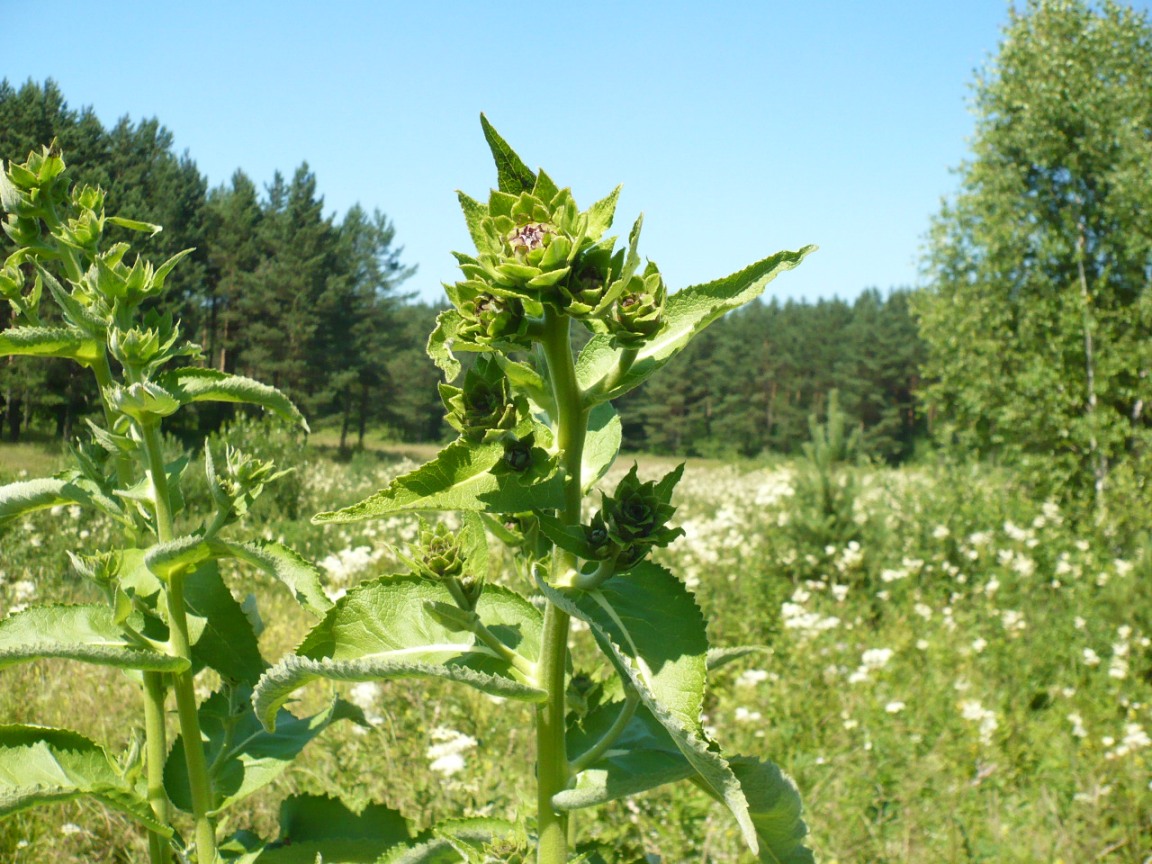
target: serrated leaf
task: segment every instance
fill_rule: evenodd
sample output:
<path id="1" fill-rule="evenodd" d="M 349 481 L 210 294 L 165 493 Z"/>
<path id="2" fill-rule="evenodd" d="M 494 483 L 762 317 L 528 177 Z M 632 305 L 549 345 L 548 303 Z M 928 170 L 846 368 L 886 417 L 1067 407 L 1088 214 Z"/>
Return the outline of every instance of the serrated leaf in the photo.
<path id="1" fill-rule="evenodd" d="M 444 374 L 447 382 L 455 381 L 461 369 L 461 365 L 452 352 L 452 345 L 463 319 L 459 312 L 454 308 L 442 310 L 438 315 L 436 325 L 428 339 L 426 352 L 436 365 Z"/>
<path id="2" fill-rule="evenodd" d="M 258 405 L 274 412 L 286 420 L 299 426 L 308 431 L 307 421 L 285 394 L 273 387 L 242 376 L 234 375 L 207 368 L 188 367 L 169 371 L 161 376 L 157 383 L 183 403 L 209 401 L 241 403 Z"/>
<path id="3" fill-rule="evenodd" d="M 96 507 L 105 512 L 117 513 L 119 507 L 113 500 L 109 499 L 91 482 L 69 477 L 56 477 L 20 481 L 0 487 L 0 524 L 33 511 L 64 505 L 79 505 Z"/>
<path id="4" fill-rule="evenodd" d="M 802 818 L 802 802 L 794 783 L 773 763 L 748 757 L 732 757 L 730 766 L 740 783 L 746 799 L 759 842 L 758 859 L 766 864 L 814 864 L 815 859 L 812 851 L 802 843 L 809 830 Z"/>
<path id="5" fill-rule="evenodd" d="M 407 848 L 399 847 L 381 857 L 377 864 L 457 864 L 473 860 L 466 854 L 478 852 L 488 845 L 505 837 L 516 836 L 516 826 L 502 820 L 483 818 L 463 818 L 444 822 L 432 828 L 433 839 L 415 843 Z"/>
<path id="6" fill-rule="evenodd" d="M 491 237 L 482 229 L 482 221 L 489 214 L 487 205 L 472 198 L 462 191 L 458 191 L 457 196 L 463 212 L 470 236 L 477 250 L 486 251 L 490 249 Z"/>
<path id="7" fill-rule="evenodd" d="M 726 647 L 710 648 L 707 653 L 707 667 L 710 672 L 743 658 L 757 654 L 766 654 L 770 651 L 762 646 L 732 646 Z"/>
<path id="8" fill-rule="evenodd" d="M 481 113 L 481 122 L 484 134 L 490 148 L 497 170 L 499 191 L 517 195 L 523 192 L 532 192 L 536 182 L 536 176 L 497 132 L 485 116 Z"/>
<path id="9" fill-rule="evenodd" d="M 280 776 L 311 741 L 333 723 L 345 719 L 363 722 L 362 711 L 342 700 L 334 700 L 328 708 L 309 717 L 298 718 L 285 711 L 280 712 L 275 733 L 266 731 L 253 713 L 250 700 L 251 688 L 241 687 L 231 691 L 217 691 L 200 705 L 199 714 L 201 732 L 206 739 L 205 750 L 213 795 L 213 810 L 221 811 L 255 792 Z M 179 740 L 173 747 L 165 765 L 164 782 L 169 797 L 174 805 L 187 812 L 192 810 L 191 793 L 182 745 Z"/>
<path id="10" fill-rule="evenodd" d="M 261 655 L 257 638 L 250 621 L 221 578 L 215 561 L 207 561 L 186 577 L 184 586 L 185 602 L 189 615 L 195 618 L 190 624 L 199 624 L 202 629 L 191 648 L 194 668 L 208 667 L 218 671 L 226 680 L 253 685 L 268 667 Z"/>
<path id="11" fill-rule="evenodd" d="M 322 615 L 334 605 L 322 589 L 322 572 L 319 567 L 303 558 L 293 550 L 278 542 L 261 540 L 246 542 L 214 540 L 210 544 L 213 551 L 221 557 L 225 555 L 243 560 L 260 568 L 280 581 L 291 590 L 299 603 L 316 615 Z"/>
<path id="12" fill-rule="evenodd" d="M 89 797 L 136 820 L 153 831 L 170 837 L 171 829 L 156 820 L 148 803 L 121 775 L 103 748 L 87 738 L 69 730 L 23 725 L 2 725 L 0 729 L 0 818 L 31 807 Z"/>
<path id="13" fill-rule="evenodd" d="M 707 634 L 703 615 L 683 583 L 662 567 L 646 560 L 594 590 L 559 589 L 541 582 L 539 586 L 552 603 L 588 624 L 598 643 L 640 696 L 641 702 L 664 728 L 692 766 L 700 783 L 726 804 L 735 817 L 750 848 L 757 850 L 757 840 L 744 796 L 732 770 L 704 735 L 701 720 L 706 671 Z"/>
<path id="14" fill-rule="evenodd" d="M 622 187 L 618 185 L 609 195 L 593 204 L 587 211 L 589 219 L 587 231 L 588 238 L 594 242 L 599 240 L 612 224 L 620 192 Z"/>
<path id="15" fill-rule="evenodd" d="M 350 590 L 304 640 L 295 654 L 284 658 L 260 679 L 253 698 L 257 715 L 268 728 L 274 728 L 276 712 L 297 689 L 316 679 L 360 681 L 415 677 L 431 677 L 459 681 L 487 693 L 529 701 L 540 701 L 547 695 L 517 673 L 510 662 L 476 641 L 472 633 L 462 633 L 445 625 L 429 608 L 429 603 L 452 603 L 450 591 L 440 583 L 410 575 L 383 577 Z M 508 588 L 487 585 L 476 606 L 476 613 L 500 641 L 529 661 L 537 661 L 542 616 L 532 604 Z"/>
<path id="16" fill-rule="evenodd" d="M 352 522 L 407 511 L 450 511 L 517 512 L 533 509 L 553 509 L 562 505 L 562 479 L 558 474 L 526 486 L 523 474 L 492 472 L 504 457 L 504 445 L 500 442 L 476 445 L 459 440 L 444 449 L 430 462 L 415 471 L 396 479 L 383 490 L 358 503 L 337 511 L 319 513 L 313 517 L 313 523 Z"/>
<path id="17" fill-rule="evenodd" d="M 63 658 L 126 669 L 166 672 L 181 672 L 188 668 L 188 661 L 158 652 L 144 643 L 129 638 L 116 621 L 112 609 L 102 605 L 52 606 L 34 606 L 0 621 L 0 667 L 42 658 Z"/>
<path id="18" fill-rule="evenodd" d="M 694 336 L 727 312 L 755 299 L 775 276 L 798 265 L 816 246 L 807 246 L 797 251 L 782 251 L 723 279 L 683 289 L 668 298 L 664 313 L 665 327 L 652 339 L 642 346 L 628 371 L 611 388 L 595 394 L 600 401 L 613 399 L 631 390 L 665 364 L 689 343 Z M 581 352 L 577 362 L 577 377 L 582 388 L 589 389 L 615 369 L 621 351 L 613 347 L 610 335 L 598 334 L 591 339 Z"/>
<path id="19" fill-rule="evenodd" d="M 57 357 L 74 360 L 84 365 L 89 365 L 100 357 L 101 347 L 95 340 L 70 328 L 38 327 L 24 326 L 10 328 L 0 332 L 0 356 L 20 355 Z"/>
<path id="20" fill-rule="evenodd" d="M 616 411 L 610 403 L 602 403 L 590 411 L 582 467 L 582 489 L 586 492 L 597 484 L 611 467 L 620 451 L 622 439 L 622 423 Z"/>
<path id="21" fill-rule="evenodd" d="M 665 728 L 659 723 L 648 709 L 641 705 L 610 749 L 599 759 L 578 774 L 573 785 L 553 797 L 553 804 L 560 809 L 568 810 L 595 806 L 693 776 L 696 771 Z M 567 751 L 576 756 L 591 747 L 607 732 L 623 706 L 623 702 L 612 702 L 597 707 L 578 723 L 569 728 L 567 736 Z"/>

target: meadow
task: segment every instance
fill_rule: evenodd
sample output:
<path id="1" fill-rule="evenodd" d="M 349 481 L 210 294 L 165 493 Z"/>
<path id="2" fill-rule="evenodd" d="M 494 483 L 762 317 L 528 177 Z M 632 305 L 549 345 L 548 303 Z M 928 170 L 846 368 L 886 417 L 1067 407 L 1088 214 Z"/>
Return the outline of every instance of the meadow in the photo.
<path id="1" fill-rule="evenodd" d="M 941 459 L 907 468 L 843 467 L 833 479 L 840 509 L 818 513 L 802 493 L 811 466 L 798 461 L 689 461 L 676 495 L 675 519 L 687 535 L 659 553 L 695 590 L 716 646 L 763 646 L 717 671 L 706 701 L 706 723 L 735 749 L 768 755 L 795 779 L 803 796 L 811 844 L 822 862 L 1147 862 L 1152 860 L 1152 560 L 1107 524 L 1086 530 L 1052 501 L 1033 500 L 1006 471 Z M 521 781 L 532 773 L 531 710 L 462 688 L 440 700 L 445 683 L 341 684 L 340 692 L 363 708 L 370 726 L 340 724 L 324 732 L 285 776 L 228 816 L 238 824 L 273 827 L 276 801 L 293 791 L 338 795 L 356 808 L 374 800 L 389 802 L 423 825 L 457 812 L 510 817 L 533 812 Z M 368 577 L 404 570 L 392 548 L 416 539 L 416 518 L 404 516 L 339 526 L 313 526 L 310 515 L 367 496 L 428 454 L 372 449 L 338 461 L 328 449 L 248 427 L 232 433 L 250 448 L 268 447 L 297 469 L 256 504 L 255 520 L 267 538 L 281 538 L 323 567 L 332 598 Z M 619 862 L 735 862 L 751 860 L 729 818 L 705 795 L 683 783 L 581 814 L 575 829 L 619 849 Z M 0 670 L 0 718 L 7 723 L 66 724 L 128 752 L 137 740 L 138 685 L 113 669 L 45 660 Z M 71 571 L 65 549 L 98 549 L 114 535 L 111 524 L 59 507 L 0 526 L 0 616 L 31 602 L 92 600 L 91 587 Z M 87 801 L 22 812 L 0 823 L 0 860 L 21 864 L 136 861 L 147 856 L 142 835 L 126 821 Z M 298 606 L 261 576 L 233 563 L 226 575 L 239 598 L 253 589 L 263 624 L 261 645 L 272 659 L 289 652 L 308 624 Z M 42 474 L 56 456 L 49 446 L 0 447 L 0 483 Z M 654 473 L 675 463 L 622 455 L 602 484 L 610 489 L 637 458 Z M 331 692 L 314 683 L 292 711 L 323 705 Z"/>

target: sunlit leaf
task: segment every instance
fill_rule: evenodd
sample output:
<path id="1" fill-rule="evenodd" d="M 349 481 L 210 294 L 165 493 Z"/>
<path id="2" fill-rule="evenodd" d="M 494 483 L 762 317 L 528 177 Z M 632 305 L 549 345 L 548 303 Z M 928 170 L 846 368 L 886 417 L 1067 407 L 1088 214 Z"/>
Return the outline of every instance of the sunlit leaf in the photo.
<path id="1" fill-rule="evenodd" d="M 257 715 L 268 728 L 274 728 L 277 710 L 301 687 L 317 679 L 356 681 L 381 680 L 414 677 L 430 677 L 458 681 L 490 694 L 537 702 L 546 696 L 511 665 L 509 661 L 478 641 L 472 634 L 446 625 L 429 607 L 434 603 L 452 604 L 452 596 L 444 584 L 414 576 L 388 576 L 360 585 L 348 592 L 306 638 L 294 654 L 283 659 L 262 677 L 253 696 Z M 538 657 L 541 620 L 540 612 L 531 604 L 511 590 L 490 584 L 479 599 L 475 612 L 499 640 L 531 663 Z"/>
<path id="2" fill-rule="evenodd" d="M 158 382 L 165 390 L 173 395 L 183 404 L 206 401 L 244 403 L 258 405 L 274 412 L 286 420 L 308 431 L 308 425 L 302 414 L 283 393 L 275 388 L 245 377 L 199 367 L 190 367 L 173 370 L 159 377 Z"/>

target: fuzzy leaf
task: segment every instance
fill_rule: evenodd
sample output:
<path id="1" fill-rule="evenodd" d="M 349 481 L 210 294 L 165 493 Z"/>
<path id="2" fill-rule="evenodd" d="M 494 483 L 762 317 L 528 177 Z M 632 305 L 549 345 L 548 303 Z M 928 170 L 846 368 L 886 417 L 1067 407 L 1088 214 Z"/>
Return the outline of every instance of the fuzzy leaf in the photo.
<path id="1" fill-rule="evenodd" d="M 170 836 L 171 829 L 157 822 L 148 803 L 121 775 L 103 748 L 81 735 L 69 730 L 23 725 L 0 725 L 0 818 L 34 806 L 89 797 L 133 818 L 155 832 Z"/>
<path id="2" fill-rule="evenodd" d="M 380 858 L 376 864 L 459 864 L 476 860 L 467 854 L 480 851 L 487 845 L 504 837 L 514 836 L 516 831 L 514 825 L 501 820 L 482 818 L 463 818 L 443 822 L 432 829 L 433 839 L 412 844 L 409 848 L 398 847 Z"/>
<path id="3" fill-rule="evenodd" d="M 497 168 L 499 190 L 514 195 L 532 191 L 536 182 L 536 176 L 496 131 L 485 116 L 481 113 L 481 125 Z"/>
<path id="4" fill-rule="evenodd" d="M 622 439 L 622 425 L 619 416 L 610 403 L 603 403 L 593 408 L 589 416 L 588 432 L 586 441 L 582 466 L 582 488 L 586 492 L 598 483 L 611 467 L 619 452 Z"/>
<path id="5" fill-rule="evenodd" d="M 206 739 L 206 755 L 210 770 L 214 810 L 223 810 L 273 781 L 286 770 L 307 744 L 334 722 L 344 719 L 363 721 L 362 712 L 347 702 L 336 700 L 326 709 L 310 717 L 298 718 L 285 711 L 280 712 L 275 733 L 266 731 L 252 712 L 249 688 L 239 688 L 234 692 L 218 691 L 201 704 L 199 712 L 201 730 Z M 165 766 L 165 786 L 172 804 L 187 812 L 191 812 L 192 802 L 186 762 L 183 756 L 182 744 L 178 741 L 173 747 Z"/>
<path id="6" fill-rule="evenodd" d="M 463 319 L 459 312 L 453 307 L 440 312 L 437 317 L 437 322 L 427 342 L 426 352 L 436 365 L 444 374 L 447 382 L 455 381 L 461 369 L 461 364 L 452 352 L 452 345 Z"/>
<path id="7" fill-rule="evenodd" d="M 760 646 L 732 646 L 728 647 L 710 648 L 707 653 L 707 667 L 709 671 L 715 670 L 738 660 L 752 655 L 770 653 L 767 648 Z"/>
<path id="8" fill-rule="evenodd" d="M 492 472 L 504 457 L 504 445 L 500 442 L 478 445 L 457 441 L 442 450 L 435 459 L 413 472 L 395 479 L 389 486 L 360 502 L 337 511 L 320 513 L 313 517 L 313 523 L 353 522 L 405 511 L 451 511 L 518 512 L 530 509 L 554 509 L 562 504 L 562 480 L 558 473 L 534 483 L 525 483 L 525 475 Z"/>
<path id="9" fill-rule="evenodd" d="M 17 663 L 48 657 L 69 659 L 127 669 L 167 672 L 181 672 L 189 667 L 186 660 L 161 653 L 144 644 L 130 639 L 116 622 L 112 609 L 102 605 L 53 606 L 32 607 L 0 620 L 0 668 Z M 135 622 L 138 630 L 143 622 Z"/>
<path id="10" fill-rule="evenodd" d="M 209 544 L 220 557 L 228 556 L 240 559 L 256 566 L 273 576 L 290 589 L 299 603 L 316 615 L 322 615 L 332 607 L 332 602 L 323 591 L 321 580 L 322 571 L 314 564 L 306 560 L 293 550 L 277 542 L 260 540 L 248 542 L 214 540 Z"/>
<path id="11" fill-rule="evenodd" d="M 644 706 L 640 706 L 631 720 L 609 750 L 599 759 L 578 774 L 574 785 L 554 796 L 553 803 L 558 808 L 568 810 L 599 805 L 693 776 L 696 771 L 667 731 Z M 567 737 L 569 754 L 578 754 L 593 745 L 611 726 L 623 703 L 613 702 L 599 706 L 580 722 L 569 729 Z"/>
<path id="12" fill-rule="evenodd" d="M 701 718 L 706 671 L 707 636 L 704 618 L 692 595 L 674 575 L 659 565 L 645 561 L 594 590 L 559 589 L 541 582 L 540 587 L 548 599 L 573 616 L 588 623 L 599 644 L 638 693 L 642 703 L 662 725 L 693 768 L 700 783 L 729 807 L 753 851 L 758 844 L 746 801 L 734 774 L 703 732 Z"/>
<path id="13" fill-rule="evenodd" d="M 192 659 L 195 667 L 200 668 L 206 666 L 216 670 L 227 680 L 253 685 L 268 666 L 260 653 L 258 641 L 250 620 L 223 581 L 215 561 L 206 561 L 185 579 L 185 602 L 190 616 L 195 617 L 191 624 L 201 626 L 202 630 L 192 647 Z"/>
<path id="14" fill-rule="evenodd" d="M 759 841 L 759 860 L 768 864 L 814 864 L 815 859 L 811 850 L 802 844 L 809 830 L 801 817 L 802 807 L 800 796 L 793 782 L 774 764 L 747 757 L 735 757 L 730 760 L 730 767 L 738 779 L 744 792 Z M 705 788 L 706 792 L 715 796 L 711 790 Z"/>
<path id="15" fill-rule="evenodd" d="M 99 357 L 101 349 L 96 341 L 70 328 L 30 327 L 13 327 L 0 332 L 0 356 L 20 355 L 47 356 L 71 359 L 85 365 L 92 363 Z"/>
<path id="16" fill-rule="evenodd" d="M 691 339 L 708 325 L 726 313 L 758 297 L 775 276 L 798 265 L 816 246 L 807 246 L 796 252 L 782 251 L 723 279 L 683 289 L 668 298 L 664 312 L 665 326 L 655 337 L 643 345 L 631 366 L 615 385 L 596 395 L 600 401 L 614 399 L 632 389 L 664 365 L 689 343 Z M 621 351 L 613 347 L 610 335 L 594 335 L 581 352 L 577 362 L 577 375 L 581 387 L 589 388 L 613 372 Z"/>
<path id="17" fill-rule="evenodd" d="M 620 192 L 622 187 L 618 185 L 609 195 L 593 204 L 588 211 L 589 222 L 587 232 L 588 238 L 594 242 L 599 240 L 612 224 Z"/>
<path id="18" fill-rule="evenodd" d="M 91 482 L 76 478 L 56 477 L 20 481 L 0 487 L 0 524 L 27 513 L 56 506 L 76 504 L 95 507 L 107 512 L 115 512 L 119 509 L 116 503 L 108 498 Z"/>
<path id="19" fill-rule="evenodd" d="M 253 698 L 257 715 L 269 730 L 275 727 L 276 712 L 297 689 L 316 679 L 363 681 L 413 677 L 432 677 L 460 681 L 489 694 L 537 702 L 546 695 L 514 670 L 510 663 L 476 641 L 471 633 L 462 633 L 447 626 L 429 609 L 430 604 L 453 602 L 448 589 L 440 583 L 410 576 L 386 576 L 351 589 L 308 635 L 298 649 L 267 672 L 259 681 Z M 539 654 L 541 615 L 533 605 L 511 590 L 492 585 L 485 588 L 474 611 L 499 640 L 533 663 Z"/>
<path id="20" fill-rule="evenodd" d="M 289 422 L 299 425 L 307 432 L 309 427 L 302 414 L 283 393 L 272 387 L 242 376 L 234 375 L 207 368 L 190 367 L 173 370 L 159 377 L 158 384 L 184 404 L 205 401 L 230 402 L 252 404 L 271 410 Z"/>

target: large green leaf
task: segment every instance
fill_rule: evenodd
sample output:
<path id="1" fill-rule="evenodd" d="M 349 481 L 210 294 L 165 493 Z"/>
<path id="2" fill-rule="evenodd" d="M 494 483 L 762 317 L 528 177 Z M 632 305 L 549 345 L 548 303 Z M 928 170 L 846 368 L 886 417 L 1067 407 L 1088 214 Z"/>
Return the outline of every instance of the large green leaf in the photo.
<path id="1" fill-rule="evenodd" d="M 69 730 L 23 725 L 2 725 L 0 729 L 0 818 L 34 806 L 89 797 L 129 816 L 156 832 L 171 835 L 170 829 L 156 821 L 148 803 L 122 776 L 103 748 L 81 735 Z"/>
<path id="2" fill-rule="evenodd" d="M 596 398 L 601 401 L 613 399 L 632 389 L 664 365 L 691 341 L 695 335 L 724 314 L 758 297 L 775 276 L 798 265 L 816 247 L 808 246 L 796 251 L 782 251 L 723 279 L 683 289 L 668 298 L 664 312 L 665 326 L 652 340 L 643 345 L 627 372 L 610 388 L 596 393 Z M 610 336 L 601 334 L 593 337 L 581 352 L 577 362 L 578 381 L 583 388 L 591 388 L 612 372 L 620 358 L 621 350 L 613 347 Z"/>
<path id="3" fill-rule="evenodd" d="M 0 621 L 0 668 L 17 663 L 43 658 L 64 658 L 127 669 L 166 672 L 181 672 L 188 668 L 188 661 L 156 651 L 140 640 L 128 638 L 124 629 L 116 623 L 112 609 L 103 605 L 54 605 L 32 607 Z M 139 630 L 144 622 L 130 620 Z"/>
<path id="4" fill-rule="evenodd" d="M 192 647 L 192 658 L 195 668 L 206 666 L 218 671 L 225 679 L 239 683 L 254 684 L 268 666 L 260 652 L 258 641 L 251 622 L 222 579 L 215 561 L 206 561 L 185 579 L 185 602 L 191 619 L 189 624 L 201 630 Z"/>
<path id="5" fill-rule="evenodd" d="M 20 481 L 0 487 L 0 523 L 16 518 L 26 513 L 57 506 L 77 504 L 77 505 L 94 507 L 113 515 L 118 514 L 121 508 L 115 501 L 107 497 L 93 481 L 74 476 L 63 476 Z"/>
<path id="6" fill-rule="evenodd" d="M 314 614 L 321 615 L 333 606 L 332 602 L 323 591 L 321 579 L 322 573 L 319 567 L 303 558 L 293 550 L 278 542 L 260 540 L 248 542 L 213 540 L 210 544 L 212 549 L 222 557 L 226 554 L 257 566 L 277 579 L 291 590 L 298 602 Z"/>
<path id="7" fill-rule="evenodd" d="M 380 804 L 370 804 L 357 814 L 340 801 L 326 796 L 300 795 L 287 798 L 280 805 L 280 838 L 265 845 L 250 835 L 234 837 L 220 846 L 223 859 L 233 864 L 315 864 L 318 860 L 328 864 L 373 864 L 392 849 L 407 849 L 412 841 L 408 824 L 399 812 Z"/>
<path id="8" fill-rule="evenodd" d="M 535 467 L 522 474 L 495 471 L 504 457 L 504 446 L 500 441 L 476 446 L 459 439 L 441 451 L 436 458 L 413 472 L 396 479 L 384 489 L 362 501 L 337 511 L 320 513 L 312 518 L 315 523 L 353 522 L 405 511 L 450 511 L 519 512 L 531 509 L 553 509 L 562 505 L 563 495 L 562 477 L 554 473 L 533 476 Z"/>
<path id="9" fill-rule="evenodd" d="M 808 832 L 807 826 L 801 817 L 802 807 L 800 796 L 793 782 L 773 763 L 746 757 L 732 757 L 730 767 L 738 779 L 747 801 L 759 842 L 758 859 L 767 864 L 814 864 L 815 859 L 811 850 L 802 844 Z M 703 787 L 710 794 L 714 794 L 709 788 Z"/>
<path id="10" fill-rule="evenodd" d="M 285 711 L 279 713 L 275 732 L 265 731 L 251 709 L 251 688 L 240 687 L 214 693 L 200 706 L 199 713 L 201 732 L 206 738 L 206 755 L 210 770 L 214 810 L 222 810 L 269 784 L 285 771 L 307 744 L 334 722 L 344 719 L 364 722 L 362 712 L 343 700 L 335 700 L 328 708 L 309 717 L 298 718 Z M 172 804 L 191 813 L 192 803 L 186 763 L 181 742 L 176 742 L 165 765 L 165 786 Z"/>
<path id="11" fill-rule="evenodd" d="M 695 774 L 695 770 L 666 729 L 659 723 L 648 709 L 640 705 L 623 731 L 604 755 L 579 773 L 571 787 L 554 796 L 553 803 L 559 808 L 568 810 L 598 805 L 690 777 Z M 580 721 L 569 728 L 567 739 L 567 751 L 575 757 L 591 747 L 607 732 L 623 707 L 623 702 L 611 702 L 596 708 Z"/>
<path id="12" fill-rule="evenodd" d="M 449 627 L 432 611 L 436 604 L 452 605 L 451 593 L 442 584 L 411 575 L 388 576 L 360 585 L 347 593 L 305 639 L 295 654 L 285 658 L 260 678 L 254 697 L 256 714 L 269 730 L 275 727 L 277 710 L 302 686 L 317 679 L 362 681 L 414 677 L 431 677 L 459 681 L 489 694 L 540 702 L 547 695 L 522 677 L 508 660 L 478 642 L 471 633 Z M 474 610 L 487 627 L 505 645 L 532 663 L 538 658 L 541 621 L 540 613 L 531 603 L 512 591 L 492 584 L 485 589 Z"/>
<path id="13" fill-rule="evenodd" d="M 589 625 L 598 642 L 639 695 L 642 703 L 665 729 L 694 770 L 699 782 L 730 808 L 752 850 L 757 850 L 758 842 L 745 799 L 735 775 L 702 730 L 701 715 L 706 674 L 707 635 L 703 615 L 683 583 L 663 567 L 650 562 L 643 562 L 594 590 L 558 589 L 541 582 L 541 591 L 560 608 Z"/>
<path id="14" fill-rule="evenodd" d="M 0 356 L 19 355 L 47 356 L 72 359 L 86 366 L 99 358 L 101 348 L 97 341 L 70 328 L 28 327 L 15 327 L 0 331 Z"/>
<path id="15" fill-rule="evenodd" d="M 282 392 L 270 386 L 245 377 L 199 367 L 187 367 L 170 371 L 159 377 L 158 384 L 184 404 L 203 401 L 234 402 L 258 405 L 273 411 L 286 420 L 308 430 L 308 425 L 302 414 Z"/>

